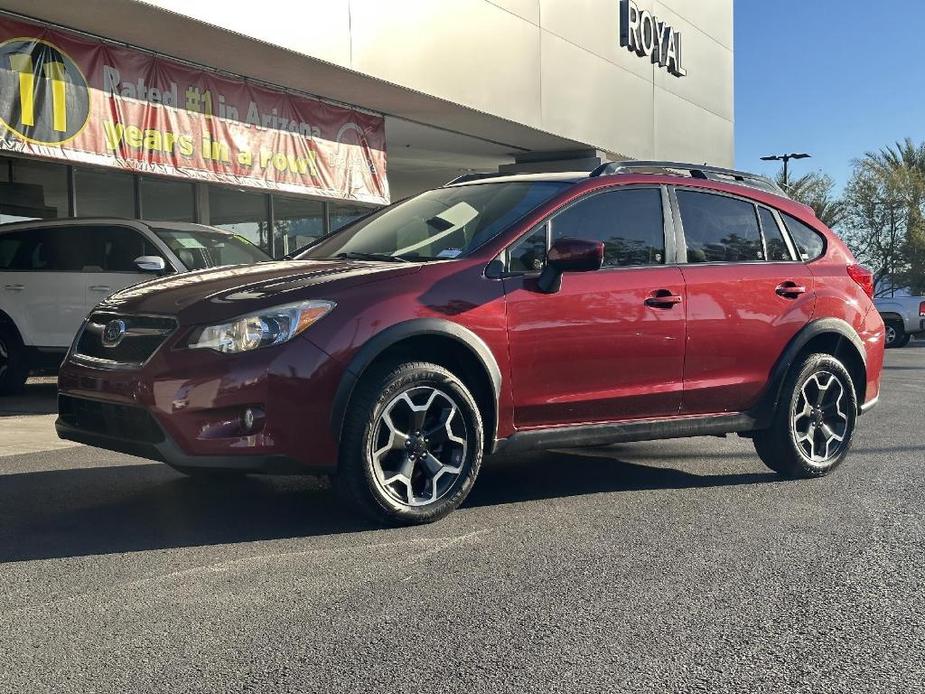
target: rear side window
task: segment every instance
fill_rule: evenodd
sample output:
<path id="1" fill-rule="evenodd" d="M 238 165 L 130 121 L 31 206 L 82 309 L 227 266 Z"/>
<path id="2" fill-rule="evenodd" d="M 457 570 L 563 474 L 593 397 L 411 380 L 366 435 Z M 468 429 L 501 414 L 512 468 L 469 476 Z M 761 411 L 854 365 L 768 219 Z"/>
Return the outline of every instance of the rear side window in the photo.
<path id="1" fill-rule="evenodd" d="M 688 191 L 677 191 L 677 198 L 687 245 L 687 258 L 689 263 L 720 262 L 746 262 L 763 260 L 763 252 L 755 205 L 731 197 Z"/>
<path id="2" fill-rule="evenodd" d="M 562 238 L 574 238 L 604 242 L 604 267 L 615 267 L 660 264 L 664 262 L 665 254 L 664 225 L 660 188 L 640 188 L 614 191 L 595 195 L 580 201 L 552 218 L 552 241 Z"/>
<path id="3" fill-rule="evenodd" d="M 0 235 L 0 270 L 23 269 L 17 266 L 23 256 L 23 250 L 27 240 L 22 232 L 13 232 Z"/>
<path id="4" fill-rule="evenodd" d="M 825 250 L 825 242 L 822 236 L 816 231 L 804 223 L 785 213 L 781 214 L 789 231 L 800 254 L 802 260 L 807 261 L 814 260 L 822 256 Z"/>
<path id="5" fill-rule="evenodd" d="M 767 260 L 772 261 L 791 261 L 793 259 L 782 232 L 772 212 L 767 208 L 759 207 L 759 216 L 767 250 Z"/>
<path id="6" fill-rule="evenodd" d="M 0 236 L 0 269 L 20 271 L 41 271 L 80 272 L 90 252 L 86 239 L 71 233 L 71 229 L 59 228 L 25 230 Z"/>

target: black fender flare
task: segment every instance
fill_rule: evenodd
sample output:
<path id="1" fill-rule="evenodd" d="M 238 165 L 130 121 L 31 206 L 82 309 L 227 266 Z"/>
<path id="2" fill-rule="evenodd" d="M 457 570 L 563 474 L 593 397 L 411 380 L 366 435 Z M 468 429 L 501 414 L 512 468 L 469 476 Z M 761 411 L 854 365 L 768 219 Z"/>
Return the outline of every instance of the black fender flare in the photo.
<path id="1" fill-rule="evenodd" d="M 440 336 L 450 338 L 468 349 L 481 364 L 488 376 L 491 385 L 495 409 L 494 416 L 494 432 L 489 432 L 494 437 L 496 433 L 502 381 L 501 371 L 492 352 L 482 339 L 471 330 L 449 320 L 434 318 L 421 318 L 406 321 L 393 325 L 378 333 L 365 342 L 354 355 L 343 374 L 334 397 L 331 416 L 331 426 L 336 442 L 340 442 L 342 425 L 349 402 L 357 383 L 370 364 L 388 348 L 408 338 L 420 336 Z"/>
<path id="2" fill-rule="evenodd" d="M 763 425 L 768 425 L 779 403 L 785 378 L 797 356 L 811 340 L 825 334 L 833 334 L 848 341 L 857 352 L 862 362 L 866 374 L 866 351 L 860 337 L 850 324 L 838 318 L 822 318 L 810 322 L 793 337 L 771 371 L 768 381 L 768 387 L 761 401 L 752 413 L 756 420 Z"/>

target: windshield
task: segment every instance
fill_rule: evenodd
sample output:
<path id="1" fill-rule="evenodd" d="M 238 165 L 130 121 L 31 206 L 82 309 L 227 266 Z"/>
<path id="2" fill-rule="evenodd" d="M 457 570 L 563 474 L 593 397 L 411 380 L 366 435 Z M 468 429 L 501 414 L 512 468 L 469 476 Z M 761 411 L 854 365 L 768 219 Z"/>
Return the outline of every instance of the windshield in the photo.
<path id="1" fill-rule="evenodd" d="M 189 270 L 197 270 L 226 265 L 251 264 L 271 259 L 268 255 L 245 239 L 239 236 L 224 232 L 205 230 L 186 230 L 168 229 L 152 227 L 154 232 L 171 250 Z"/>
<path id="2" fill-rule="evenodd" d="M 572 184 L 559 181 L 532 181 L 491 183 L 435 189 L 390 207 L 357 222 L 297 255 L 297 259 L 348 257 L 375 259 L 422 261 L 454 258 L 475 249 L 496 236 L 527 213 Z"/>

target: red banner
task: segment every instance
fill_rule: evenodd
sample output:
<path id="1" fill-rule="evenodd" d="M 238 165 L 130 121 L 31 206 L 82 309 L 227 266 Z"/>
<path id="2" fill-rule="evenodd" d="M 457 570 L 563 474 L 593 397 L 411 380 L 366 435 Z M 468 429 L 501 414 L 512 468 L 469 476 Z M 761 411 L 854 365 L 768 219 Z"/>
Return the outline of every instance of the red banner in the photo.
<path id="1" fill-rule="evenodd" d="M 116 46 L 35 24 L 0 18 L 0 149 L 139 172 L 374 203 L 388 203 L 384 123 L 381 116 L 277 90 L 140 51 Z"/>

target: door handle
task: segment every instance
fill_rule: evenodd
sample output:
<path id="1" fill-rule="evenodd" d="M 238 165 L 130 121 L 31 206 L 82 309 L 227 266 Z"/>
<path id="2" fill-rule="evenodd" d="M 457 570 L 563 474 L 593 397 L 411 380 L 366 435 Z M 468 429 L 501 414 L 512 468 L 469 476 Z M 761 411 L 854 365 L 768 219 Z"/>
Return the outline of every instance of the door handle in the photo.
<path id="1" fill-rule="evenodd" d="M 786 281 L 777 286 L 775 290 L 776 294 L 782 297 L 792 299 L 798 298 L 801 295 L 807 293 L 807 288 L 792 281 Z"/>
<path id="2" fill-rule="evenodd" d="M 21 284 L 10 284 L 4 286 L 4 289 L 8 291 L 23 291 L 25 288 L 25 286 Z"/>
<path id="3" fill-rule="evenodd" d="M 646 306 L 663 309 L 669 309 L 683 302 L 682 297 L 666 289 L 661 289 L 656 291 L 652 292 L 650 296 L 646 298 L 644 302 Z"/>
<path id="4" fill-rule="evenodd" d="M 94 285 L 89 287 L 90 290 L 96 292 L 111 292 L 113 291 L 110 286 L 100 285 Z"/>

